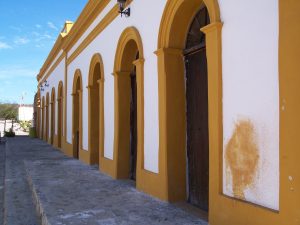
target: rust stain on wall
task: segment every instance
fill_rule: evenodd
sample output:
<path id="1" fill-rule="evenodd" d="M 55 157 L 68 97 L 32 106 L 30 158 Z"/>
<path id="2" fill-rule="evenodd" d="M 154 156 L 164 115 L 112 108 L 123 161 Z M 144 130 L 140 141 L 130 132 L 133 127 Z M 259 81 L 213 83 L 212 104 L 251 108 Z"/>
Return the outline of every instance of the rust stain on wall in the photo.
<path id="1" fill-rule="evenodd" d="M 232 179 L 232 186 L 234 197 L 241 199 L 245 199 L 244 193 L 245 189 L 252 186 L 255 182 L 255 178 L 256 178 L 259 159 L 259 154 L 256 137 L 254 126 L 250 120 L 243 120 L 236 123 L 234 132 L 233 132 L 232 136 L 227 144 L 226 149 L 225 155 L 226 165 L 229 169 L 231 173 Z M 229 177 L 229 174 L 226 175 Z"/>

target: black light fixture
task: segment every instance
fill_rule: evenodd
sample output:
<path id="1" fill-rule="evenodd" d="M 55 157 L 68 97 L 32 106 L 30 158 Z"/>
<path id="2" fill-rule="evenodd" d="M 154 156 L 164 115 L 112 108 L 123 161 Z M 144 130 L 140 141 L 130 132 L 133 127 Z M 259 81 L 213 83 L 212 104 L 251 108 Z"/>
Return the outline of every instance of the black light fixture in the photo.
<path id="1" fill-rule="evenodd" d="M 49 87 L 49 85 L 46 79 L 44 82 L 44 86 L 47 87 Z"/>
<path id="2" fill-rule="evenodd" d="M 44 88 L 42 84 L 40 84 L 40 90 L 43 91 L 44 91 Z"/>
<path id="3" fill-rule="evenodd" d="M 130 8 L 127 8 L 125 11 L 126 1 L 128 0 L 117 0 L 119 5 L 119 12 L 121 15 L 122 18 L 122 15 L 125 15 L 125 17 L 129 17 L 130 15 Z"/>

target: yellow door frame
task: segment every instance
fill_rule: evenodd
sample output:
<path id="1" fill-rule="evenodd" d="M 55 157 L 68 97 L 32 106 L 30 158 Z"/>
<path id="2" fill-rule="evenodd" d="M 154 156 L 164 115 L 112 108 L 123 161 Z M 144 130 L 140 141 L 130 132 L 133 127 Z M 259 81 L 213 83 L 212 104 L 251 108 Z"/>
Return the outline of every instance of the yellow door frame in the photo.
<path id="1" fill-rule="evenodd" d="M 79 144 L 78 142 L 79 147 L 78 158 L 81 159 L 82 151 L 82 89 L 82 77 L 81 72 L 78 68 L 75 72 L 73 80 L 73 90 L 72 88 L 73 103 L 72 115 L 73 121 L 72 126 L 73 124 L 72 131 L 72 140 L 73 150 L 72 154 L 74 158 L 75 157 L 75 153 L 74 148 L 75 148 L 74 144 L 75 136 L 75 127 L 74 122 L 75 124 L 75 119 L 78 119 L 79 121 Z M 75 98 L 78 98 L 78 105 L 75 106 Z M 77 112 L 78 118 L 75 118 L 76 113 L 75 112 L 78 108 L 79 110 L 79 112 Z M 79 81 L 79 86 L 78 84 Z"/>
<path id="2" fill-rule="evenodd" d="M 89 107 L 88 126 L 89 133 L 88 137 L 89 153 L 90 164 L 97 164 L 101 165 L 104 158 L 104 101 L 104 67 L 101 55 L 98 53 L 92 57 L 89 69 L 88 87 L 88 103 Z M 93 118 L 96 112 L 99 116 L 99 124 L 98 122 L 99 130 L 98 137 L 94 137 L 91 134 L 92 129 L 92 125 L 94 118 Z M 92 109 L 92 104 L 96 100 L 92 98 L 94 98 L 95 94 L 98 94 L 99 98 L 99 109 L 95 112 Z M 99 142 L 99 148 L 95 153 L 92 148 L 93 144 L 92 142 L 97 138 Z M 96 82 L 94 79 L 96 66 L 100 67 L 100 77 Z M 98 153 L 99 158 L 98 163 L 96 159 Z M 99 93 L 91 93 L 96 91 L 99 90 Z M 101 168 L 99 165 L 99 169 Z"/>

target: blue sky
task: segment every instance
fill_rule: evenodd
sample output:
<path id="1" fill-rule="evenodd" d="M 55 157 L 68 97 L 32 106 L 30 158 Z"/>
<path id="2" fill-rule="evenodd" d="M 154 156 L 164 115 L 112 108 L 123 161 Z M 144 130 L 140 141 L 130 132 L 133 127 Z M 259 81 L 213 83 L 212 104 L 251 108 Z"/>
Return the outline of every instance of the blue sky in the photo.
<path id="1" fill-rule="evenodd" d="M 87 2 L 87 0 L 45 0 L 41 1 L 33 0 L 27 0 L 23 1 L 17 0 L 0 0 L 0 102 L 20 103 L 21 96 L 24 95 L 24 104 L 29 104 L 33 103 L 33 98 L 37 88 L 36 76 L 48 55 L 66 20 L 75 21 Z"/>

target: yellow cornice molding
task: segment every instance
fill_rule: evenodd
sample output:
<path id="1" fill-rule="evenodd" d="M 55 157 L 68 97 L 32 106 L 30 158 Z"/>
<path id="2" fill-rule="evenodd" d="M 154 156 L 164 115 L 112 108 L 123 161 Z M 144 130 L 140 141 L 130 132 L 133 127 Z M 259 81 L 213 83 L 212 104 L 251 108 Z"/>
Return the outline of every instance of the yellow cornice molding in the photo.
<path id="1" fill-rule="evenodd" d="M 63 48 L 62 48 L 64 41 L 65 43 L 66 38 L 71 30 L 73 25 L 73 22 L 71 21 L 66 21 L 61 33 L 59 34 L 57 39 L 45 62 L 44 63 L 37 77 L 38 83 L 44 77 L 45 73 L 55 58 Z M 64 55 L 65 55 L 64 51 L 63 54 Z"/>
<path id="2" fill-rule="evenodd" d="M 64 49 L 69 50 L 78 40 L 104 8 L 106 7 L 110 0 L 90 0 L 88 2 L 83 10 L 74 24 L 70 21 L 66 21 L 65 26 L 67 32 L 60 33 L 54 45 L 42 67 L 38 75 L 37 76 L 37 80 L 40 81 L 47 69 L 59 52 L 59 51 Z"/>
<path id="3" fill-rule="evenodd" d="M 41 79 L 45 80 L 44 76 L 46 71 L 60 51 L 61 49 L 65 53 L 69 51 L 77 42 L 84 33 L 90 26 L 101 12 L 105 9 L 105 7 L 109 4 L 110 0 L 89 0 L 83 10 L 74 24 L 71 21 L 66 21 L 66 24 L 72 23 L 71 26 L 66 34 L 61 33 L 58 37 L 53 47 L 41 69 L 39 74 L 37 76 L 37 80 L 40 82 Z M 79 46 L 67 60 L 67 65 L 69 65 L 100 33 L 120 14 L 118 12 L 119 10 L 117 2 L 114 7 L 109 11 L 101 21 L 83 41 Z M 134 0 L 129 0 L 127 4 L 128 5 Z M 45 77 L 50 75 L 48 72 Z M 52 67 L 52 72 L 54 69 Z"/>
<path id="4" fill-rule="evenodd" d="M 63 53 L 51 67 L 47 73 L 38 80 L 38 86 L 39 88 L 39 84 L 44 82 L 50 75 L 54 70 L 61 62 L 65 57 L 66 55 Z"/>
<path id="5" fill-rule="evenodd" d="M 37 80 L 40 81 L 40 80 L 44 75 L 46 71 L 51 64 L 52 62 L 59 52 L 60 52 L 63 39 L 64 38 L 60 35 L 59 35 L 53 47 L 48 56 L 41 69 L 40 70 L 39 74 L 37 76 Z"/>
<path id="6" fill-rule="evenodd" d="M 115 5 L 96 26 L 89 34 L 80 44 L 78 48 L 68 57 L 67 61 L 67 65 L 68 65 L 85 49 L 101 32 L 116 18 L 119 14 L 119 8 L 117 2 Z M 97 10 L 95 17 L 99 15 L 101 11 Z M 69 49 L 75 45 L 76 41 L 75 41 L 68 48 Z M 107 4 L 104 3 L 107 1 L 105 0 L 99 2 L 106 5 L 104 7 L 103 10 Z M 127 4 L 127 6 L 128 6 L 134 0 L 129 0 Z M 72 39 L 72 35 L 69 35 L 68 38 Z M 89 26 L 88 24 L 88 26 L 84 28 L 84 32 Z M 74 27 L 73 31 L 75 31 L 77 27 Z M 80 38 L 83 33 L 79 36 L 78 40 Z M 67 45 L 67 41 L 65 45 L 66 46 Z M 76 22 L 74 26 L 75 26 L 77 22 Z M 92 20 L 91 23 L 93 22 Z"/>
<path id="7" fill-rule="evenodd" d="M 118 9 L 119 11 L 117 3 L 107 14 L 101 21 L 89 34 L 80 44 L 78 48 L 73 52 L 67 60 L 67 65 L 68 65 L 85 49 L 107 26 L 119 15 L 118 11 Z"/>
<path id="8" fill-rule="evenodd" d="M 94 21 L 99 14 L 103 11 L 108 4 L 109 4 L 110 0 L 90 0 L 85 7 L 74 24 L 73 28 L 70 32 L 70 34 L 62 47 L 67 51 L 69 51 L 80 38 L 88 28 Z"/>

